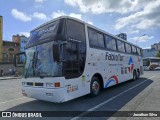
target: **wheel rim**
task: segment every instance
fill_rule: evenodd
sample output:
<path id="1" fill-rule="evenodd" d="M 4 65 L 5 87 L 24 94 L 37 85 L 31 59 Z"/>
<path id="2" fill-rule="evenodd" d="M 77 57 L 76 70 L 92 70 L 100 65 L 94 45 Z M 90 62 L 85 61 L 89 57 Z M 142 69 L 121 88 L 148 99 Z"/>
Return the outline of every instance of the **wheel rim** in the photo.
<path id="1" fill-rule="evenodd" d="M 92 90 L 95 95 L 97 95 L 99 91 L 99 83 L 96 81 L 94 81 L 92 85 Z"/>

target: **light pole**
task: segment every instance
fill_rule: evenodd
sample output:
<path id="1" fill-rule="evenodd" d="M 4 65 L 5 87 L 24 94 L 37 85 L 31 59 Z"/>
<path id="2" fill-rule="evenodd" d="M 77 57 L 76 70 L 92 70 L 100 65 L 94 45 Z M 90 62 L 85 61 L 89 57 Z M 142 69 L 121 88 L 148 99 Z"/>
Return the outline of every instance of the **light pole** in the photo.
<path id="1" fill-rule="evenodd" d="M 146 36 L 146 34 L 142 34 L 144 35 L 139 36 L 137 40 L 136 41 L 136 46 L 138 41 L 141 37 Z"/>

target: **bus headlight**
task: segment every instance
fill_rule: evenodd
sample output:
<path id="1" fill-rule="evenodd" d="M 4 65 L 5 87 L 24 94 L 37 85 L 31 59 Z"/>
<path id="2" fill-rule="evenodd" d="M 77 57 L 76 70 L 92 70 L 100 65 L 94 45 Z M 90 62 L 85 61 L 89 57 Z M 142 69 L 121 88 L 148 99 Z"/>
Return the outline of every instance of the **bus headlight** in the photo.
<path id="1" fill-rule="evenodd" d="M 27 82 L 22 82 L 22 85 L 25 86 L 27 85 Z"/>
<path id="2" fill-rule="evenodd" d="M 54 83 L 46 83 L 46 87 L 54 87 Z"/>
<path id="3" fill-rule="evenodd" d="M 46 87 L 60 87 L 60 82 L 55 82 L 57 83 L 46 83 Z"/>

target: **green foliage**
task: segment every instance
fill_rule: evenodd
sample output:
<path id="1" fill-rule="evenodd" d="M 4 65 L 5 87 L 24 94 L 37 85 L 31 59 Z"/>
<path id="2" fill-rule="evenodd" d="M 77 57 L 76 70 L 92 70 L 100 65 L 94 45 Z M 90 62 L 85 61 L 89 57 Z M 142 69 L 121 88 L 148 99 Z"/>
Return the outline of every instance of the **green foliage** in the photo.
<path id="1" fill-rule="evenodd" d="M 159 50 L 156 56 L 159 57 L 160 57 L 160 52 Z"/>

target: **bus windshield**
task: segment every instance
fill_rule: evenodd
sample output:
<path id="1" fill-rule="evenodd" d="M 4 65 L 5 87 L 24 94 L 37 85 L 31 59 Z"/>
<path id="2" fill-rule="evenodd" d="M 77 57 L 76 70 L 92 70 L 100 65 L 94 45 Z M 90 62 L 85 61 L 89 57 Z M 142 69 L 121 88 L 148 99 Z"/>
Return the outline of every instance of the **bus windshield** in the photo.
<path id="1" fill-rule="evenodd" d="M 160 59 L 150 59 L 150 61 L 155 63 L 160 62 Z"/>
<path id="2" fill-rule="evenodd" d="M 150 63 L 149 59 L 143 59 L 143 66 L 149 66 L 150 64 Z"/>
<path id="3" fill-rule="evenodd" d="M 26 48 L 34 46 L 38 44 L 42 44 L 50 41 L 65 40 L 66 40 L 65 35 L 65 20 L 63 19 L 62 19 L 52 22 L 49 23 L 30 32 L 30 37 L 28 42 L 26 46 Z"/>
<path id="4" fill-rule="evenodd" d="M 54 61 L 53 54 L 53 42 L 50 42 L 43 44 L 32 47 L 26 50 L 26 54 L 27 58 L 25 68 L 25 77 L 44 76 L 46 77 L 53 76 L 62 76 L 62 70 L 61 66 L 62 66 L 60 62 L 58 62 Z"/>

